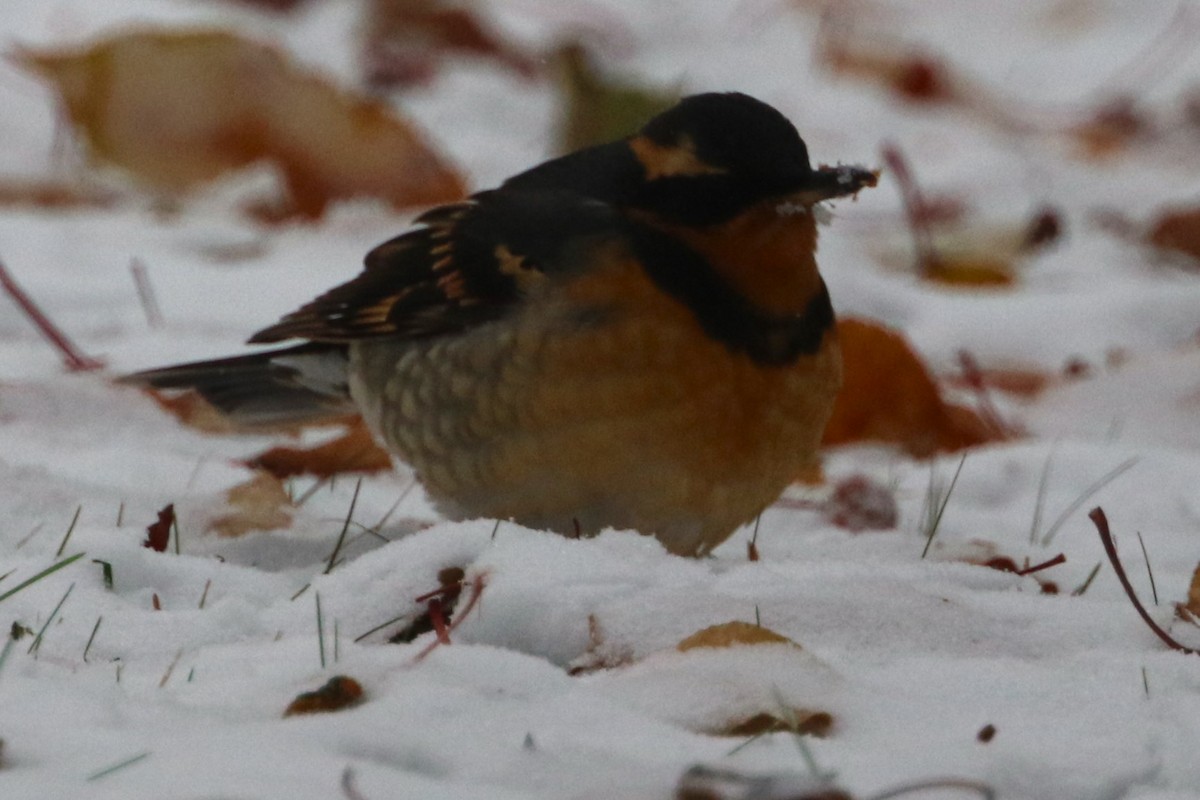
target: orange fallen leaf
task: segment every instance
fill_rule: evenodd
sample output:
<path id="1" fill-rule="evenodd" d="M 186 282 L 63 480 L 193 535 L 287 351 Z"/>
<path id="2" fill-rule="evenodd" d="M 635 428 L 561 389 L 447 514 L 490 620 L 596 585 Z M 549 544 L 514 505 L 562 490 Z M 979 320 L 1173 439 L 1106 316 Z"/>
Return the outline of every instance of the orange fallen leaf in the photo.
<path id="1" fill-rule="evenodd" d="M 937 385 L 925 366 L 900 334 L 876 323 L 850 318 L 839 321 L 838 331 L 844 358 L 844 383 L 822 441 L 826 446 L 871 441 L 897 444 L 914 456 L 923 457 L 941 451 L 954 451 L 998 438 L 974 411 L 944 401 Z"/>
<path id="2" fill-rule="evenodd" d="M 275 447 L 263 452 L 245 462 L 247 466 L 264 470 L 277 478 L 285 478 L 296 475 L 305 474 L 321 477 L 329 477 L 346 472 L 358 472 L 373 473 L 391 469 L 392 463 L 389 454 L 376 443 L 361 417 L 354 417 L 344 434 L 328 442 L 311 448 Z"/>
<path id="3" fill-rule="evenodd" d="M 332 712 L 355 706 L 363 702 L 365 694 L 360 683 L 354 679 L 346 676 L 336 676 L 314 691 L 300 694 L 290 703 L 284 713 L 284 717 Z"/>
<path id="4" fill-rule="evenodd" d="M 234 425 L 229 419 L 194 390 L 175 393 L 169 393 L 148 389 L 144 392 L 163 409 L 175 417 L 185 425 L 209 433 L 227 433 L 234 431 Z"/>
<path id="5" fill-rule="evenodd" d="M 699 648 L 725 648 L 737 645 L 778 644 L 787 644 L 800 649 L 799 644 L 790 639 L 767 628 L 750 623 L 739 621 L 730 621 L 705 628 L 687 637 L 678 643 L 676 647 L 681 652 Z"/>
<path id="6" fill-rule="evenodd" d="M 423 137 L 384 104 L 345 92 L 294 65 L 280 50 L 219 30 L 140 30 L 119 34 L 79 49 L 20 49 L 13 55 L 16 63 L 49 81 L 58 93 L 66 114 L 86 143 L 88 156 L 96 162 L 117 166 L 156 191 L 179 194 L 231 170 L 262 161 L 276 165 L 285 182 L 292 212 L 318 218 L 332 200 L 361 196 L 379 197 L 400 208 L 458 200 L 464 193 L 463 181 L 425 144 Z"/>
<path id="7" fill-rule="evenodd" d="M 1200 261 L 1200 207 L 1191 207 L 1170 208 L 1159 212 L 1151 223 L 1150 229 L 1145 236 L 1146 242 L 1159 249 L 1188 256 Z"/>
<path id="8" fill-rule="evenodd" d="M 276 530 L 291 525 L 291 501 L 283 485 L 278 478 L 265 471 L 260 471 L 251 479 L 228 490 L 226 500 L 232 511 L 210 522 L 209 528 L 222 536 L 235 537 L 257 530 Z"/>

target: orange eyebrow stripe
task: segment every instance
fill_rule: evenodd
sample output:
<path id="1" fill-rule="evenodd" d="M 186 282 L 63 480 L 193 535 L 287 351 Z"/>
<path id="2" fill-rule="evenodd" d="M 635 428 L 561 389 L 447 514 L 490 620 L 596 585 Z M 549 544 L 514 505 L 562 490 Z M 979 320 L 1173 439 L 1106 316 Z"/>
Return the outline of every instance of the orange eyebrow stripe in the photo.
<path id="1" fill-rule="evenodd" d="M 679 143 L 672 145 L 661 145 L 644 136 L 637 136 L 630 139 L 628 145 L 645 171 L 646 179 L 651 181 L 669 177 L 691 177 L 705 175 L 725 174 L 727 170 L 707 164 L 696 155 L 691 142 L 685 137 Z"/>

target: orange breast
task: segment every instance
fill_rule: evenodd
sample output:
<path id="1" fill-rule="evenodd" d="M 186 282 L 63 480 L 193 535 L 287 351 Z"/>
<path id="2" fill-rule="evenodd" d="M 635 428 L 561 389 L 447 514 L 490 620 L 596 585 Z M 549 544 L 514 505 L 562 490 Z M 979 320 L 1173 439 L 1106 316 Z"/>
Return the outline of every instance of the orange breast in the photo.
<path id="1" fill-rule="evenodd" d="M 364 414 L 388 444 L 417 470 L 434 500 L 451 516 L 511 518 L 532 527 L 592 533 L 606 527 L 629 528 L 656 535 L 672 551 L 688 555 L 706 552 L 776 499 L 786 485 L 813 462 L 841 375 L 835 335 L 831 330 L 818 352 L 783 367 L 766 367 L 706 336 L 687 306 L 660 291 L 635 262 L 615 259 L 528 305 L 511 318 L 432 343 L 358 343 L 352 350 L 352 392 L 365 400 Z"/>

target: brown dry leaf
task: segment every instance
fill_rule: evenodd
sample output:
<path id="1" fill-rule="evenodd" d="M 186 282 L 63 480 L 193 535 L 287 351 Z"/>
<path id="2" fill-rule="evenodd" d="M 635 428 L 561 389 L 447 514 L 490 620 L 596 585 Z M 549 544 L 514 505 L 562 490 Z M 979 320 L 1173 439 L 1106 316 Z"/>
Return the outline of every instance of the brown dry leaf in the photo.
<path id="1" fill-rule="evenodd" d="M 1188 598 L 1186 603 L 1175 603 L 1177 616 L 1194 624 L 1200 624 L 1200 564 L 1198 564 L 1193 573 L 1188 590 Z"/>
<path id="2" fill-rule="evenodd" d="M 513 70 L 527 78 L 535 76 L 539 70 L 537 61 L 501 38 L 474 12 L 455 3 L 448 3 L 443 0 L 370 0 L 366 9 L 364 58 L 367 84 L 377 89 L 425 83 L 433 78 L 442 60 L 449 55 L 466 55 L 484 58 Z"/>
<path id="3" fill-rule="evenodd" d="M 291 501 L 281 481 L 268 472 L 260 471 L 251 479 L 230 489 L 225 497 L 232 511 L 212 521 L 208 528 L 221 536 L 236 537 L 252 531 L 265 530 L 276 530 L 291 525 Z"/>
<path id="4" fill-rule="evenodd" d="M 346 676 L 334 676 L 317 690 L 300 694 L 289 704 L 283 715 L 284 717 L 332 712 L 355 706 L 364 701 L 364 692 L 360 683 L 354 679 Z"/>
<path id="5" fill-rule="evenodd" d="M 826 446 L 868 441 L 877 441 L 897 444 L 914 456 L 924 457 L 940 451 L 954 451 L 998 438 L 977 414 L 969 409 L 946 403 L 929 372 L 902 335 L 879 324 L 852 318 L 839 320 L 838 329 L 845 365 L 843 389 L 838 397 L 823 440 Z"/>
<path id="6" fill-rule="evenodd" d="M 147 388 L 144 392 L 163 409 L 188 426 L 207 433 L 228 433 L 234 431 L 234 425 L 229 419 L 194 390 L 189 390 L 177 393 L 167 393 Z"/>
<path id="7" fill-rule="evenodd" d="M 737 645 L 776 644 L 787 644 L 800 649 L 799 644 L 790 639 L 767 628 L 750 623 L 739 621 L 730 621 L 705 628 L 685 638 L 677 644 L 677 650 L 684 652 L 697 648 L 725 648 Z"/>
<path id="8" fill-rule="evenodd" d="M 381 103 L 341 91 L 327 81 L 296 66 L 279 50 L 218 30 L 141 30 L 120 34 L 79 49 L 17 50 L 15 62 L 49 81 L 57 91 L 67 116 L 79 131 L 93 160 L 122 168 L 157 191 L 178 194 L 236 168 L 263 161 L 273 163 L 283 175 L 293 212 L 318 218 L 332 200 L 361 196 L 379 197 L 400 208 L 453 201 L 464 196 L 464 182 L 427 145 L 420 134 Z"/>
<path id="9" fill-rule="evenodd" d="M 1123 153 L 1136 139 L 1152 137 L 1152 124 L 1145 114 L 1138 108 L 1134 99 L 1130 97 L 1121 97 L 1097 108 L 1083 121 L 1067 128 L 1066 133 L 1076 140 L 1083 156 L 1094 159 L 1106 159 Z"/>
<path id="10" fill-rule="evenodd" d="M 1193 614 L 1200 616 L 1200 565 L 1198 565 L 1194 571 L 1190 583 L 1188 593 L 1188 600 L 1186 606 Z"/>
<path id="11" fill-rule="evenodd" d="M 952 75 L 946 64 L 930 54 L 915 51 L 880 36 L 867 37 L 853 30 L 851 18 L 831 14 L 826 17 L 817 55 L 819 61 L 836 74 L 881 84 L 903 100 L 916 103 L 958 103 L 964 97 L 960 87 L 961 79 Z"/>
<path id="12" fill-rule="evenodd" d="M 1188 256 L 1193 259 L 1200 260 L 1200 206 L 1170 208 L 1160 212 L 1155 216 L 1145 237 L 1147 243 L 1159 249 Z"/>
<path id="13" fill-rule="evenodd" d="M 739 738 L 777 732 L 787 732 L 810 735 L 823 739 L 831 732 L 834 722 L 833 715 L 826 711 L 796 708 L 780 714 L 762 712 L 740 721 L 736 721 L 721 729 L 709 731 L 713 735 L 731 736 Z"/>
<path id="14" fill-rule="evenodd" d="M 147 537 L 142 546 L 161 553 L 166 551 L 168 546 L 171 528 L 175 523 L 176 518 L 173 504 L 168 504 L 158 512 L 156 521 L 147 527 Z"/>
<path id="15" fill-rule="evenodd" d="M 895 529 L 898 519 L 898 509 L 894 489 L 866 475 L 853 474 L 836 482 L 832 492 L 822 505 L 823 514 L 835 525 L 854 533 L 870 530 L 880 530 Z"/>
<path id="16" fill-rule="evenodd" d="M 376 443 L 361 417 L 354 417 L 344 434 L 330 441 L 312 448 L 274 447 L 248 460 L 245 465 L 257 469 L 261 469 L 280 479 L 301 474 L 306 474 L 324 478 L 347 472 L 374 473 L 391 469 L 392 465 L 389 454 Z"/>

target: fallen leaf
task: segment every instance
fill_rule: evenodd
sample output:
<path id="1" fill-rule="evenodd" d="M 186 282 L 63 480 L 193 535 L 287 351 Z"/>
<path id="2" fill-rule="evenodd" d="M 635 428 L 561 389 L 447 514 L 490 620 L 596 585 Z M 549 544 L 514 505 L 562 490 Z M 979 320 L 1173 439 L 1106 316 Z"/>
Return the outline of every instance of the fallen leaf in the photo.
<path id="1" fill-rule="evenodd" d="M 147 527 L 147 539 L 143 542 L 143 546 L 161 553 L 166 551 L 168 546 L 171 528 L 175 521 L 175 514 L 173 504 L 168 504 L 157 513 L 157 520 Z"/>
<path id="2" fill-rule="evenodd" d="M 194 390 L 168 393 L 146 388 L 145 393 L 153 399 L 161 408 L 174 416 L 185 425 L 209 433 L 232 433 L 235 427 L 229 419 Z"/>
<path id="3" fill-rule="evenodd" d="M 1150 224 L 1149 230 L 1145 236 L 1146 241 L 1156 248 L 1187 256 L 1197 261 L 1196 266 L 1200 266 L 1200 206 L 1192 206 L 1166 209 L 1158 213 Z"/>
<path id="4" fill-rule="evenodd" d="M 328 477 L 347 472 L 373 473 L 392 469 L 392 464 L 389 454 L 376 443 L 361 417 L 354 417 L 344 434 L 328 442 L 311 448 L 275 447 L 249 459 L 246 463 L 248 467 L 264 470 L 279 479 L 301 474 L 306 474 L 318 477 Z"/>
<path id="5" fill-rule="evenodd" d="M 777 644 L 787 644 L 799 649 L 800 645 L 792 640 L 765 627 L 741 621 L 730 621 L 705 628 L 687 637 L 678 643 L 676 647 L 681 652 L 699 648 L 725 648 L 737 645 Z"/>
<path id="6" fill-rule="evenodd" d="M 1189 585 L 1187 602 L 1182 604 L 1177 603 L 1175 607 L 1179 617 L 1194 624 L 1200 624 L 1200 564 L 1198 564 L 1194 571 Z"/>
<path id="7" fill-rule="evenodd" d="M 733 722 L 725 728 L 708 732 L 713 735 L 740 737 L 754 736 L 777 732 L 787 732 L 825 738 L 832 730 L 835 718 L 829 713 L 821 710 L 798 709 L 788 709 L 787 714 L 762 712 L 740 721 Z"/>
<path id="8" fill-rule="evenodd" d="M 1149 138 L 1153 135 L 1151 122 L 1132 97 L 1121 97 L 1109 101 L 1095 109 L 1082 121 L 1068 127 L 1066 131 L 1078 144 L 1082 155 L 1094 159 L 1106 159 L 1122 153 L 1138 138 Z"/>
<path id="9" fill-rule="evenodd" d="M 338 711 L 358 705 L 364 701 L 364 692 L 360 683 L 354 679 L 346 676 L 334 676 L 318 689 L 298 695 L 288 706 L 283 715 L 285 717 Z"/>
<path id="10" fill-rule="evenodd" d="M 377 89 L 426 83 L 434 77 L 441 62 L 448 56 L 466 55 L 483 58 L 512 70 L 529 79 L 540 71 L 536 60 L 504 40 L 470 9 L 439 0 L 369 0 L 366 9 L 363 62 L 365 66 L 367 85 Z"/>
<path id="11" fill-rule="evenodd" d="M 898 510 L 894 490 L 864 475 L 856 474 L 838 481 L 829 497 L 822 505 L 823 513 L 833 524 L 852 532 L 859 532 L 867 530 L 882 530 L 895 528 L 898 520 Z"/>
<path id="12" fill-rule="evenodd" d="M 1052 208 L 1040 208 L 1027 219 L 1006 224 L 965 223 L 934 232 L 931 244 L 936 257 L 926 267 L 923 277 L 938 283 L 969 288 L 1010 286 L 1016 282 L 1022 262 L 1060 239 L 1064 230 L 1060 212 Z"/>
<path id="13" fill-rule="evenodd" d="M 279 479 L 265 471 L 259 471 L 251 479 L 228 490 L 226 500 L 231 509 L 230 513 L 221 516 L 211 522 L 208 528 L 222 536 L 236 537 L 255 530 L 274 530 L 287 527 L 291 522 L 291 501 L 283 485 Z"/>
<path id="14" fill-rule="evenodd" d="M 96 162 L 117 166 L 156 191 L 175 196 L 232 170 L 265 160 L 279 169 L 288 190 L 287 209 L 307 217 L 319 217 L 332 200 L 362 196 L 378 197 L 400 208 L 459 200 L 465 192 L 463 182 L 424 141 L 423 137 L 384 104 L 345 92 L 294 65 L 280 50 L 219 30 L 139 30 L 122 33 L 78 49 L 17 50 L 14 61 L 49 81 L 58 93 L 64 110 L 85 141 L 88 156 Z"/>
<path id="15" fill-rule="evenodd" d="M 955 451 L 999 438 L 972 410 L 944 402 L 937 384 L 901 334 L 875 323 L 852 318 L 839 320 L 838 331 L 844 358 L 844 382 L 825 433 L 823 444 L 834 445 L 873 441 L 897 444 L 914 456 L 925 457 L 937 452 Z"/>

